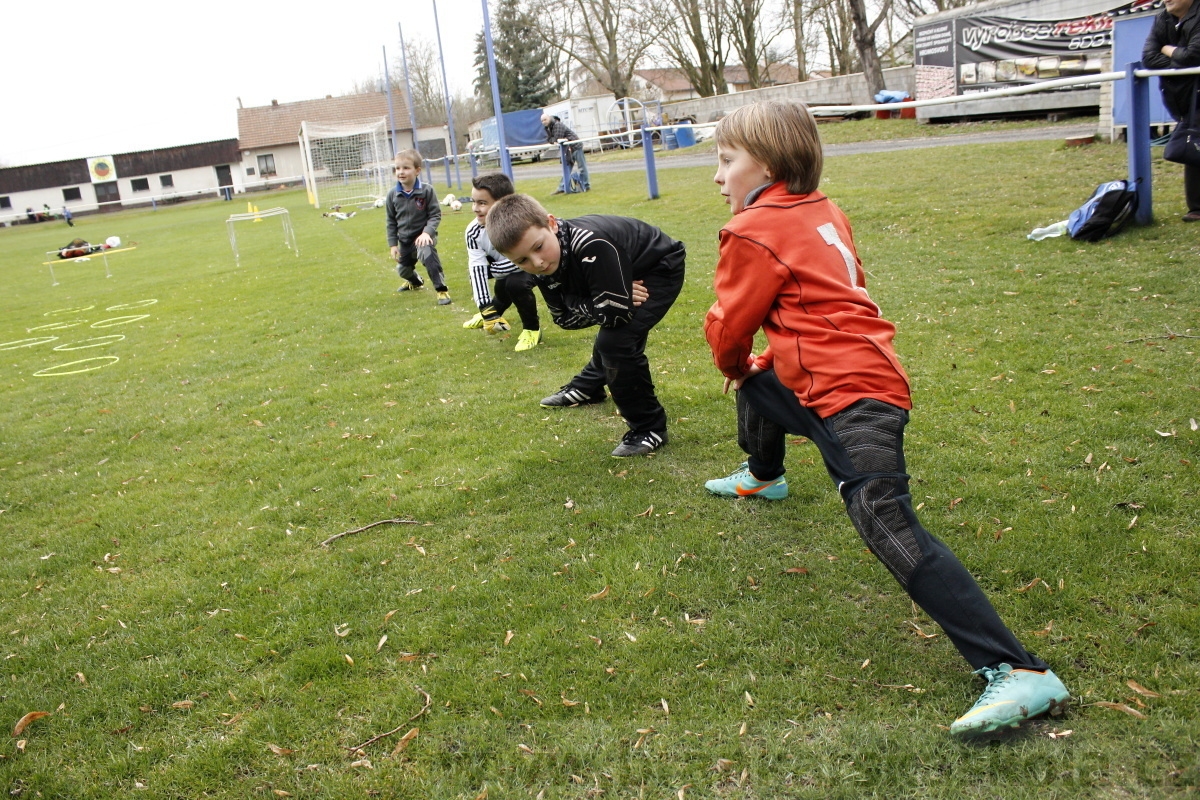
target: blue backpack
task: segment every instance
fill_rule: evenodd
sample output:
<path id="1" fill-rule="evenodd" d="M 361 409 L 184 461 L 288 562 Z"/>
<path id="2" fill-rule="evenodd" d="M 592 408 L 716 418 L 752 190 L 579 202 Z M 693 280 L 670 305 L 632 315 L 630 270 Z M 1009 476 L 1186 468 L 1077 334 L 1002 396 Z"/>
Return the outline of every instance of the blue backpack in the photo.
<path id="1" fill-rule="evenodd" d="M 1071 213 L 1068 221 L 1067 230 L 1072 239 L 1095 242 L 1116 234 L 1128 221 L 1132 216 L 1136 206 L 1137 194 L 1126 180 L 1117 180 L 1101 184 L 1095 191 L 1086 203 Z"/>

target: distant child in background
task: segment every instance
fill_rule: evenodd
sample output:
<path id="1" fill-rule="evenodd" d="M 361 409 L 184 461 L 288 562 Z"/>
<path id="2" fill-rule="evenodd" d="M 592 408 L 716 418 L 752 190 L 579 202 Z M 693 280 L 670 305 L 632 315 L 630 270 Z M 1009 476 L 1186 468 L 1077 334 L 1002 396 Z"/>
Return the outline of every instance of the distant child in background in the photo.
<path id="1" fill-rule="evenodd" d="M 63 217 L 67 223 L 69 227 L 73 227 L 73 216 L 69 209 L 65 205 L 63 208 Z"/>
<path id="2" fill-rule="evenodd" d="M 555 323 L 566 330 L 599 326 L 590 361 L 574 379 L 540 403 L 547 407 L 569 407 L 604 402 L 606 384 L 629 429 L 612 455 L 616 457 L 648 455 L 667 443 L 667 414 L 657 398 L 645 349 L 649 332 L 667 313 L 684 285 L 685 247 L 653 226 L 636 219 L 606 215 L 591 215 L 559 221 L 528 195 L 513 194 L 498 201 L 488 214 L 488 231 L 494 245 L 519 268 L 534 275 Z"/>
<path id="3" fill-rule="evenodd" d="M 734 216 L 721 231 L 714 284 L 716 299 L 705 320 L 705 334 L 727 389 L 737 389 L 738 438 L 748 460 L 729 476 L 705 483 L 715 495 L 783 500 L 788 494 L 784 476 L 785 434 L 806 436 L 817 446 L 859 535 L 915 602 L 940 625 L 954 645 L 988 685 L 975 706 L 951 725 L 953 735 L 969 736 L 1011 727 L 1047 711 L 1056 712 L 1069 700 L 1068 690 L 1043 661 L 1026 650 L 1001 620 L 978 584 L 947 546 L 923 529 L 912 508 L 903 450 L 903 432 L 911 407 L 909 383 L 892 346 L 895 329 L 869 297 L 847 218 L 818 188 L 822 167 L 822 148 L 814 119 L 803 105 L 774 102 L 742 106 L 723 119 L 716 128 L 718 167 L 715 179 Z M 764 331 L 768 345 L 758 356 L 751 352 L 757 331 Z"/>
<path id="4" fill-rule="evenodd" d="M 397 153 L 395 160 L 396 185 L 386 197 L 387 237 L 391 256 L 398 264 L 397 270 L 403 282 L 397 291 L 402 292 L 420 289 L 425 285 L 414 269 L 418 259 L 424 264 L 436 291 L 439 305 L 448 305 L 452 302 L 445 283 L 441 263 L 436 250 L 437 229 L 441 219 L 441 209 L 432 186 L 421 183 L 419 176 L 424 160 L 416 149 L 408 149 Z"/>
<path id="5" fill-rule="evenodd" d="M 471 203 L 475 218 L 468 226 L 465 233 L 469 275 L 474 299 L 480 311 L 462 326 L 468 329 L 483 328 L 489 335 L 509 330 L 510 326 L 503 316 L 509 307 L 515 305 L 520 316 L 523 328 L 515 347 L 515 351 L 525 351 L 537 346 L 541 340 L 540 323 L 533 288 L 537 278 L 521 270 L 492 246 L 486 228 L 486 216 L 496 201 L 515 192 L 511 179 L 501 172 L 476 176 L 472 182 Z M 488 289 L 490 279 L 495 279 L 495 298 Z"/>

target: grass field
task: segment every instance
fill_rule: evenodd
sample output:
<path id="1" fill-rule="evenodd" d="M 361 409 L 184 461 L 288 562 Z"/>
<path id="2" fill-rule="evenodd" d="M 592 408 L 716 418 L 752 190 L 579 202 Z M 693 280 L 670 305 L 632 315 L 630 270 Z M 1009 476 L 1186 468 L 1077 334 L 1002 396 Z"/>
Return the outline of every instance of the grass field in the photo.
<path id="1" fill-rule="evenodd" d="M 241 226 L 236 267 L 223 223 L 242 203 L 204 203 L 0 230 L 0 536 L 0 596 L 5 614 L 0 721 L 50 711 L 0 746 L 0 785 L 13 796 L 56 798 L 158 797 L 653 798 L 1030 798 L 1188 796 L 1200 788 L 1198 374 L 1200 226 L 1183 226 L 1180 169 L 1156 162 L 1156 223 L 1095 245 L 1023 238 L 1028 230 L 1063 218 L 1101 182 L 1124 174 L 1123 148 L 1035 142 L 830 158 L 823 187 L 851 217 L 873 297 L 898 327 L 897 347 L 913 381 L 915 408 L 906 447 L 919 514 L 977 576 L 1012 629 L 1055 668 L 1077 698 L 1067 716 L 1033 723 L 1003 741 L 962 745 L 945 730 L 983 688 L 935 626 L 916 609 L 853 532 L 812 445 L 796 440 L 788 458 L 792 497 L 774 505 L 707 497 L 701 484 L 739 464 L 733 411 L 702 340 L 719 228 L 728 217 L 707 169 L 661 171 L 661 200 L 648 202 L 640 174 L 595 174 L 590 194 L 550 198 L 554 178 L 521 184 L 561 217 L 596 211 L 639 216 L 688 243 L 690 276 L 679 302 L 651 337 L 650 356 L 671 423 L 671 443 L 652 459 L 616 460 L 607 456 L 625 427 L 610 404 L 550 412 L 537 404 L 586 361 L 591 335 L 546 327 L 544 345 L 526 353 L 460 325 L 472 312 L 462 242 L 467 212 L 444 217 L 440 245 L 455 304 L 438 308 L 430 291 L 398 295 L 378 209 L 338 224 L 305 207 L 298 192 L 253 196 L 257 205 L 290 207 L 301 254 L 284 249 L 277 219 Z M 96 241 L 115 234 L 139 247 L 109 260 L 57 266 L 53 287 L 42 255 L 77 235 Z M 328 537 L 388 518 L 412 523 L 380 525 L 320 546 Z"/>

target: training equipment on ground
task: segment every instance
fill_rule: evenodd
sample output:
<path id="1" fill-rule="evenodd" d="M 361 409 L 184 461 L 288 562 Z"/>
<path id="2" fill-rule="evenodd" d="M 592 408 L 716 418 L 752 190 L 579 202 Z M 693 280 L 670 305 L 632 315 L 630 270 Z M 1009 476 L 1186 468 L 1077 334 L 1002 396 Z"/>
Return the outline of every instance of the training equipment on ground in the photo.
<path id="1" fill-rule="evenodd" d="M 667 443 L 667 432 L 641 432 L 629 431 L 623 436 L 622 441 L 612 452 L 611 456 L 621 458 L 650 454 Z"/>
<path id="2" fill-rule="evenodd" d="M 590 395 L 568 384 L 560 388 L 557 392 L 541 400 L 540 405 L 544 407 L 574 407 L 582 405 L 596 404 L 604 402 L 606 395 L 602 387 L 596 395 Z"/>
<path id="3" fill-rule="evenodd" d="M 1017 728 L 1020 722 L 1049 712 L 1053 715 L 1060 714 L 1070 698 L 1069 692 L 1059 678 L 1051 671 L 1039 672 L 1022 669 L 1013 669 L 1009 664 L 1001 664 L 995 669 L 984 667 L 975 672 L 988 680 L 988 686 L 971 709 L 952 723 L 951 734 L 967 737 L 990 733 L 1002 728 Z"/>
<path id="4" fill-rule="evenodd" d="M 267 217 L 279 217 L 282 222 L 283 244 L 294 252 L 297 257 L 300 255 L 293 228 L 291 224 L 288 210 L 282 206 L 261 211 L 255 209 L 249 213 L 232 215 L 226 220 L 228 236 L 235 258 L 235 263 L 240 267 L 240 256 L 236 237 L 235 224 L 239 222 L 260 222 Z"/>
<path id="5" fill-rule="evenodd" d="M 343 206 L 373 207 L 386 196 L 393 168 L 386 118 L 333 123 L 302 121 L 299 140 L 310 203 L 317 208 Z"/>
<path id="6" fill-rule="evenodd" d="M 108 263 L 108 255 L 135 250 L 137 247 L 136 243 L 124 248 L 120 248 L 121 240 L 113 235 L 106 240 L 107 247 L 91 249 L 89 252 L 73 257 L 62 258 L 60 254 L 63 250 L 49 251 L 47 255 L 59 256 L 56 261 L 47 261 L 42 264 L 48 266 L 53 286 L 59 285 L 54 272 L 54 263 L 84 262 L 89 261 L 92 255 L 97 255 L 101 257 L 106 271 L 106 278 L 112 278 Z M 116 244 L 112 244 L 115 240 Z"/>
<path id="7" fill-rule="evenodd" d="M 786 479 L 782 476 L 770 481 L 759 481 L 750 473 L 747 462 L 743 462 L 738 469 L 726 477 L 707 481 L 704 487 L 710 492 L 717 495 L 731 497 L 755 497 L 770 500 L 781 500 L 787 498 L 788 490 Z"/>

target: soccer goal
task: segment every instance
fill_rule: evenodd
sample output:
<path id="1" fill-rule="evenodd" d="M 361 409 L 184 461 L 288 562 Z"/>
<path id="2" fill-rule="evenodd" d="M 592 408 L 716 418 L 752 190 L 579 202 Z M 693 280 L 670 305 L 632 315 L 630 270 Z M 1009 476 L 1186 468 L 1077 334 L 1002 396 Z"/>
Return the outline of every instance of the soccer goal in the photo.
<path id="1" fill-rule="evenodd" d="M 377 119 L 331 123 L 302 121 L 298 142 L 304 162 L 305 178 L 311 204 L 319 209 L 338 206 L 368 207 L 385 198 L 392 169 L 392 157 L 387 131 L 386 117 Z"/>

